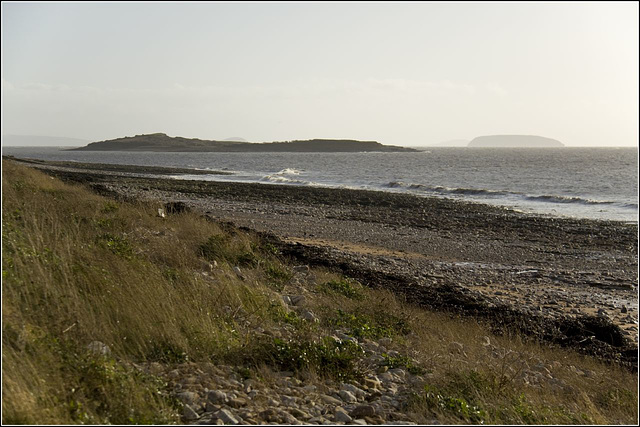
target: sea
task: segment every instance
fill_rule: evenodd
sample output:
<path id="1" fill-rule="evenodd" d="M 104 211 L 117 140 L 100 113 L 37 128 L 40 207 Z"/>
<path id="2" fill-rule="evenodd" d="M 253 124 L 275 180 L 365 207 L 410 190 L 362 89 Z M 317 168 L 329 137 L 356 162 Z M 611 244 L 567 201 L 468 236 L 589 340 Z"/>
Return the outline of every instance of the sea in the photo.
<path id="1" fill-rule="evenodd" d="M 48 160 L 176 167 L 228 172 L 228 175 L 171 175 L 175 179 L 247 182 L 295 186 L 308 186 L 361 189 L 412 194 L 418 196 L 446 198 L 495 205 L 533 214 L 619 221 L 638 223 L 638 148 L 516 148 L 472 148 L 418 147 L 419 152 L 375 153 L 183 153 L 67 151 L 64 147 L 2 147 L 2 155 Z"/>

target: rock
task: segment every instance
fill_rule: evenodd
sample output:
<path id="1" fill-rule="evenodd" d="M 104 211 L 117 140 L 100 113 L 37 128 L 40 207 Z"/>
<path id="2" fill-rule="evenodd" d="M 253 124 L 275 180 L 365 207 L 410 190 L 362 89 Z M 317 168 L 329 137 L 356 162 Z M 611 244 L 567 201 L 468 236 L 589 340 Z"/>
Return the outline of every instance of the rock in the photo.
<path id="1" fill-rule="evenodd" d="M 207 397 L 207 401 L 212 403 L 215 404 L 221 404 L 226 403 L 227 399 L 227 395 L 223 392 L 218 390 L 213 390 L 208 393 Z"/>
<path id="2" fill-rule="evenodd" d="M 354 420 L 353 420 L 352 424 L 359 425 L 367 425 L 367 422 L 363 419 L 356 419 Z"/>
<path id="3" fill-rule="evenodd" d="M 355 403 L 357 402 L 357 398 L 350 392 L 346 390 L 340 390 L 339 393 L 340 396 L 343 401 L 349 403 Z"/>
<path id="4" fill-rule="evenodd" d="M 176 398 L 185 404 L 190 405 L 194 404 L 195 403 L 199 400 L 199 396 L 197 393 L 188 391 L 183 391 L 185 392 L 180 392 L 176 394 Z"/>
<path id="5" fill-rule="evenodd" d="M 331 396 L 326 395 L 322 394 L 324 395 L 320 395 L 320 400 L 325 403 L 327 404 L 334 405 L 341 405 L 342 403 L 341 401 Z"/>
<path id="6" fill-rule="evenodd" d="M 309 310 L 304 310 L 300 313 L 300 317 L 305 320 L 311 322 L 319 322 L 319 320 L 315 314 Z"/>
<path id="7" fill-rule="evenodd" d="M 287 410 L 289 411 L 288 412 L 296 418 L 298 419 L 307 420 L 311 418 L 311 415 L 297 408 L 291 408 Z"/>
<path id="8" fill-rule="evenodd" d="M 406 378 L 407 372 L 402 368 L 396 368 L 389 370 L 389 372 L 400 380 L 404 380 Z"/>
<path id="9" fill-rule="evenodd" d="M 384 383 L 387 383 L 392 382 L 394 378 L 393 375 L 388 372 L 382 372 L 384 373 L 379 373 L 377 377 L 380 378 L 378 379 Z"/>
<path id="10" fill-rule="evenodd" d="M 293 295 L 291 296 L 290 297 L 291 303 L 295 306 L 300 306 L 304 305 L 306 301 L 306 297 L 302 295 Z"/>
<path id="11" fill-rule="evenodd" d="M 351 393 L 357 397 L 363 398 L 366 396 L 366 392 L 363 390 L 351 384 L 346 383 L 342 383 L 344 384 L 341 384 L 341 390 L 345 390 Z"/>
<path id="12" fill-rule="evenodd" d="M 190 211 L 189 207 L 183 202 L 178 201 L 176 202 L 167 202 L 164 207 L 166 211 L 166 213 L 171 214 L 177 214 Z"/>
<path id="13" fill-rule="evenodd" d="M 317 389 L 317 387 L 315 385 L 311 384 L 303 387 L 302 390 L 306 393 L 311 393 L 316 391 Z"/>
<path id="14" fill-rule="evenodd" d="M 291 300 L 290 296 L 286 295 L 284 295 L 283 294 L 282 299 L 285 305 L 293 305 L 292 301 Z"/>
<path id="15" fill-rule="evenodd" d="M 183 408 L 183 418 L 187 421 L 193 421 L 199 419 L 200 417 L 196 411 L 188 404 L 185 404 Z"/>
<path id="16" fill-rule="evenodd" d="M 282 411 L 281 416 L 282 417 L 284 422 L 289 425 L 298 425 L 302 424 L 299 420 L 288 412 L 286 411 Z"/>
<path id="17" fill-rule="evenodd" d="M 259 417 L 266 421 L 271 422 L 278 422 L 280 419 L 278 412 L 271 408 L 269 408 L 259 413 Z"/>
<path id="18" fill-rule="evenodd" d="M 622 314 L 623 313 L 627 313 L 628 311 L 627 307 L 623 305 L 620 310 Z"/>
<path id="19" fill-rule="evenodd" d="M 228 405 L 234 408 L 239 408 L 247 405 L 247 400 L 243 398 L 239 397 L 234 397 L 236 398 L 229 399 Z"/>
<path id="20" fill-rule="evenodd" d="M 373 406 L 369 405 L 359 405 L 354 408 L 349 414 L 351 417 L 358 419 L 356 418 L 373 417 L 375 414 L 375 409 Z"/>
<path id="21" fill-rule="evenodd" d="M 380 380 L 376 377 L 371 377 L 373 378 L 366 378 L 364 381 L 364 385 L 368 387 L 369 388 L 375 389 L 379 389 L 381 385 L 381 384 Z"/>
<path id="22" fill-rule="evenodd" d="M 91 343 L 87 345 L 87 347 L 88 351 L 95 355 L 107 356 L 111 354 L 111 351 L 109 347 L 105 344 L 99 341 L 92 341 Z"/>
<path id="23" fill-rule="evenodd" d="M 272 407 L 275 407 L 280 406 L 280 402 L 279 401 L 272 398 L 270 398 L 267 400 L 267 404 Z"/>
<path id="24" fill-rule="evenodd" d="M 158 217 L 165 218 L 166 216 L 163 208 L 158 208 Z"/>
<path id="25" fill-rule="evenodd" d="M 349 423 L 353 421 L 352 417 L 341 407 L 336 407 L 334 415 L 334 420 L 337 422 Z"/>
<path id="26" fill-rule="evenodd" d="M 293 267 L 293 271 L 296 273 L 309 273 L 310 269 L 311 268 L 307 265 L 299 265 Z"/>
<path id="27" fill-rule="evenodd" d="M 244 281 L 246 278 L 242 273 L 241 269 L 237 266 L 235 266 L 234 265 L 233 270 L 240 279 Z"/>
<path id="28" fill-rule="evenodd" d="M 297 400 L 296 397 L 288 396 L 282 396 L 281 399 L 282 403 L 287 406 L 291 406 L 295 405 Z"/>
<path id="29" fill-rule="evenodd" d="M 223 421 L 226 424 L 237 425 L 241 423 L 241 421 L 228 410 L 226 409 L 221 409 L 221 410 L 215 413 L 214 416 L 216 418 Z"/>
<path id="30" fill-rule="evenodd" d="M 488 336 L 484 336 L 482 339 L 482 345 L 486 347 L 490 346 L 491 345 L 491 341 L 489 337 Z"/>

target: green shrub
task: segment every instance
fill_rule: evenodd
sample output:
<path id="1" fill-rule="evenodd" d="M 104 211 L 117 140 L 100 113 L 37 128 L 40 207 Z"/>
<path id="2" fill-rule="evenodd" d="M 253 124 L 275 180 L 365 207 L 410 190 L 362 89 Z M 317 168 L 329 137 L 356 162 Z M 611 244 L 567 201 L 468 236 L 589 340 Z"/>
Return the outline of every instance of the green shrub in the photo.
<path id="1" fill-rule="evenodd" d="M 109 233 L 105 233 L 97 237 L 96 242 L 100 245 L 108 249 L 113 253 L 117 255 L 121 256 L 125 258 L 131 258 L 133 254 L 133 248 L 129 241 L 123 237 L 120 237 Z"/>
<path id="2" fill-rule="evenodd" d="M 329 319 L 328 322 L 331 326 L 349 328 L 349 334 L 357 338 L 378 339 L 384 337 L 391 337 L 395 335 L 404 335 L 409 334 L 410 330 L 407 322 L 391 314 L 380 312 L 374 315 L 347 313 L 339 308 L 335 317 Z"/>
<path id="3" fill-rule="evenodd" d="M 364 354 L 364 350 L 358 345 L 348 341 L 342 342 L 326 337 L 319 342 L 309 341 L 304 340 L 299 342 L 287 341 L 277 338 L 262 344 L 259 350 L 254 352 L 254 362 L 264 362 L 275 366 L 282 370 L 295 371 L 312 370 L 321 375 L 344 381 L 362 378 L 358 365 Z"/>
<path id="4" fill-rule="evenodd" d="M 431 410 L 441 412 L 447 415 L 456 417 L 468 422 L 477 423 L 482 423 L 487 415 L 485 411 L 468 403 L 465 399 L 457 396 L 448 395 L 431 386 L 427 385 L 424 389 L 425 402 Z"/>
<path id="5" fill-rule="evenodd" d="M 186 362 L 189 358 L 185 351 L 169 341 L 161 341 L 154 343 L 151 349 L 146 356 L 147 360 L 173 364 Z"/>
<path id="6" fill-rule="evenodd" d="M 396 368 L 406 368 L 408 372 L 414 375 L 421 375 L 427 372 L 426 370 L 418 366 L 407 356 L 399 356 L 393 357 L 383 352 L 382 357 L 385 359 L 382 363 L 383 366 L 386 366 L 391 369 Z"/>
<path id="7" fill-rule="evenodd" d="M 265 269 L 265 273 L 267 277 L 267 285 L 279 291 L 283 290 L 285 285 L 290 281 L 293 276 L 293 274 L 282 266 L 276 263 L 271 262 L 266 265 Z"/>
<path id="8" fill-rule="evenodd" d="M 362 299 L 362 295 L 360 291 L 362 285 L 357 282 L 357 281 L 349 279 L 344 279 L 340 280 L 333 280 L 323 284 L 318 287 L 323 292 L 330 294 L 332 293 L 339 294 L 351 299 Z"/>

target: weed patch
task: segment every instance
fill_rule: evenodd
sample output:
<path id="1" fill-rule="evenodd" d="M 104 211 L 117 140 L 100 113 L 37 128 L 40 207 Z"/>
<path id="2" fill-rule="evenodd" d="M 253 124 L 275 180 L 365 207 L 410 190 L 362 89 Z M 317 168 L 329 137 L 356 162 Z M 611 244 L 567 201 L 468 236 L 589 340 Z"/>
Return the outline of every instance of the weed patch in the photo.
<path id="1" fill-rule="evenodd" d="M 363 376 L 358 365 L 364 354 L 364 350 L 358 345 L 348 341 L 344 342 L 336 341 L 328 337 L 326 337 L 319 342 L 311 341 L 288 341 L 277 339 L 263 343 L 259 351 L 254 353 L 260 355 L 256 362 L 265 362 L 281 369 L 295 372 L 303 370 L 312 370 L 321 375 L 343 381 L 359 379 Z"/>
<path id="2" fill-rule="evenodd" d="M 340 280 L 333 280 L 320 285 L 319 290 L 325 293 L 330 294 L 339 294 L 351 299 L 359 300 L 363 298 L 361 291 L 362 285 L 355 280 L 347 279 Z"/>
<path id="3" fill-rule="evenodd" d="M 113 253 L 117 255 L 128 259 L 133 256 L 133 248 L 130 242 L 126 238 L 117 236 L 110 233 L 104 233 L 106 234 L 99 235 L 96 239 L 96 243 L 109 250 Z"/>

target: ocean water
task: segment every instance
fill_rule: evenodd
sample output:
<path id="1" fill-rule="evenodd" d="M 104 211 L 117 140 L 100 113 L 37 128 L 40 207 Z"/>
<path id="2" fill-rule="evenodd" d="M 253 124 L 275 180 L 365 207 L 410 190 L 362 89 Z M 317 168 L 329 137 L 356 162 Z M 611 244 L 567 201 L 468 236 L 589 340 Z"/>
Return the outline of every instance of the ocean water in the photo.
<path id="1" fill-rule="evenodd" d="M 228 171 L 232 175 L 199 175 L 175 176 L 174 179 L 190 179 L 253 182 L 286 185 L 338 187 L 409 193 L 421 196 L 443 197 L 497 205 L 536 214 L 638 222 L 638 148 L 491 149 L 487 148 L 424 148 L 418 153 L 170 153 L 92 152 L 65 151 L 58 147 L 2 147 L 3 155 L 50 160 L 183 167 L 205 170 Z"/>

